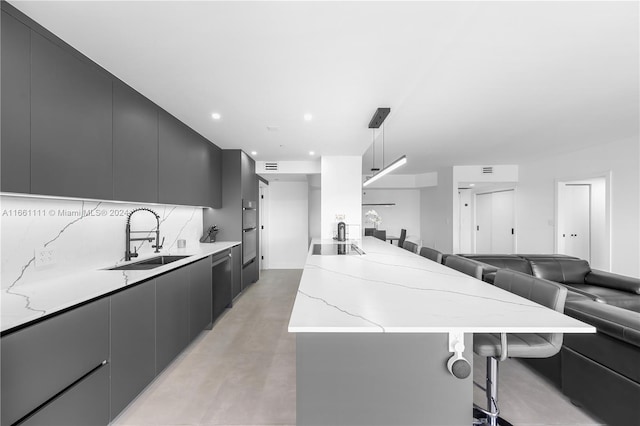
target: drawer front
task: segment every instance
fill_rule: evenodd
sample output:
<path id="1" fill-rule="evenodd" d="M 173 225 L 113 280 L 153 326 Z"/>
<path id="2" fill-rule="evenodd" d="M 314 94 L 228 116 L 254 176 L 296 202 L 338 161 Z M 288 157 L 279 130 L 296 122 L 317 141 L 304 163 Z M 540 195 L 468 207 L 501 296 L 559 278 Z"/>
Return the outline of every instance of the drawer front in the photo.
<path id="1" fill-rule="evenodd" d="M 1 343 L 1 404 L 2 408 L 1 421 L 2 425 L 10 425 L 42 404 L 108 359 L 109 353 L 109 299 L 105 298 L 43 321 L 3 337 Z"/>
<path id="2" fill-rule="evenodd" d="M 109 421 L 109 387 L 108 383 L 109 377 L 109 365 L 106 364 L 91 374 L 45 406 L 23 422 L 19 426 L 106 426 Z"/>

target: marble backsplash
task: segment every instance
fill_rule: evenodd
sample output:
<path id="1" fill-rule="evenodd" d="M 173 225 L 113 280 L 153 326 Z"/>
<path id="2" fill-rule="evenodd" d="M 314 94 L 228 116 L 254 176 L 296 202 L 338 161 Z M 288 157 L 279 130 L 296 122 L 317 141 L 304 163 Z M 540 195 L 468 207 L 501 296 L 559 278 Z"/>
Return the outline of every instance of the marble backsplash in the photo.
<path id="1" fill-rule="evenodd" d="M 165 238 L 161 254 L 176 250 L 178 238 L 186 240 L 186 249 L 196 247 L 202 234 L 202 208 L 196 207 L 118 203 L 104 201 L 55 199 L 2 195 L 0 199 L 0 224 L 1 258 L 0 287 L 4 290 L 8 288 L 59 277 L 90 269 L 105 268 L 124 260 L 125 244 L 125 227 L 127 214 L 135 208 L 148 207 L 160 216 L 160 239 Z M 133 214 L 130 227 L 134 231 L 149 231 L 149 233 L 135 233 L 134 237 L 155 237 L 156 219 L 151 213 L 143 211 Z M 131 245 L 141 256 L 153 254 L 155 242 L 135 241 Z M 48 254 L 52 250 L 53 265 L 37 261 L 43 249 Z"/>

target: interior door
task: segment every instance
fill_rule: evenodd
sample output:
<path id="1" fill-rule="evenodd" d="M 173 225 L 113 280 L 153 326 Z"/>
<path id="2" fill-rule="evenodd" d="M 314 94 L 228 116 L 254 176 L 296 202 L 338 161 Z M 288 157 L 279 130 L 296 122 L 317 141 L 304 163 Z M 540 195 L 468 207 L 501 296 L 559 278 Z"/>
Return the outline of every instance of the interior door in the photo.
<path id="1" fill-rule="evenodd" d="M 492 213 L 492 196 L 491 192 L 486 194 L 476 194 L 476 253 L 491 253 Z"/>
<path id="2" fill-rule="evenodd" d="M 514 252 L 515 240 L 514 190 L 507 190 L 476 195 L 476 253 L 497 254 L 508 254 Z"/>
<path id="3" fill-rule="evenodd" d="M 514 252 L 514 234 L 515 230 L 514 217 L 514 190 L 493 192 L 492 195 L 492 218 L 491 241 L 491 253 L 497 254 L 502 253 L 508 254 Z"/>
<path id="4" fill-rule="evenodd" d="M 568 184 L 562 186 L 559 195 L 560 213 L 559 211 L 560 239 L 558 247 L 558 252 L 590 261 L 590 208 L 591 188 L 589 184 Z"/>
<path id="5" fill-rule="evenodd" d="M 470 189 L 459 189 L 458 193 L 459 195 L 459 220 L 460 224 L 459 229 L 459 251 L 462 253 L 472 253 L 472 234 L 473 236 L 472 227 L 472 207 L 471 199 L 472 195 Z"/>

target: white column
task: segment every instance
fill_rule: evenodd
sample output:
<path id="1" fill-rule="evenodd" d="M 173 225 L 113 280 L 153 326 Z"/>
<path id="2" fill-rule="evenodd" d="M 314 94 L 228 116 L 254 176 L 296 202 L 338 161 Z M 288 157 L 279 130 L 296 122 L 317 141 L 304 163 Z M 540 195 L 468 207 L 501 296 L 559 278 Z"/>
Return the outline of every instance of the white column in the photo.
<path id="1" fill-rule="evenodd" d="M 360 238 L 362 230 L 362 156 L 323 156 L 321 160 L 321 238 L 334 238 L 334 229 L 337 223 L 336 216 L 344 216 L 343 221 L 349 225 L 349 239 Z"/>

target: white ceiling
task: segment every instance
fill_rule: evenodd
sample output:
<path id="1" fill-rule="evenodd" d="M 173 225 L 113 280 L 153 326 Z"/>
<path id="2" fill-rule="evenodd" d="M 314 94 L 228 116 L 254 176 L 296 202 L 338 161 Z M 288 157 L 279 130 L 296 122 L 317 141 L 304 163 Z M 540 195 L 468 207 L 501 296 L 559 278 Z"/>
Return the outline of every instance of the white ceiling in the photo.
<path id="1" fill-rule="evenodd" d="M 372 142 L 372 131 L 366 127 L 377 106 L 391 107 L 385 130 L 386 163 L 405 153 L 410 160 L 401 173 L 419 173 L 454 164 L 515 164 L 527 159 L 639 135 L 639 2 L 205 2 L 9 1 L 19 9 L 221 147 L 257 151 L 256 160 L 308 160 L 310 149 L 318 155 L 363 155 Z M 371 168 L 371 158 L 364 155 L 364 170 Z M 223 119 L 214 123 L 210 113 L 219 112 Z M 313 121 L 303 121 L 305 112 L 313 114 Z M 266 126 L 279 126 L 279 131 L 269 131 Z"/>

